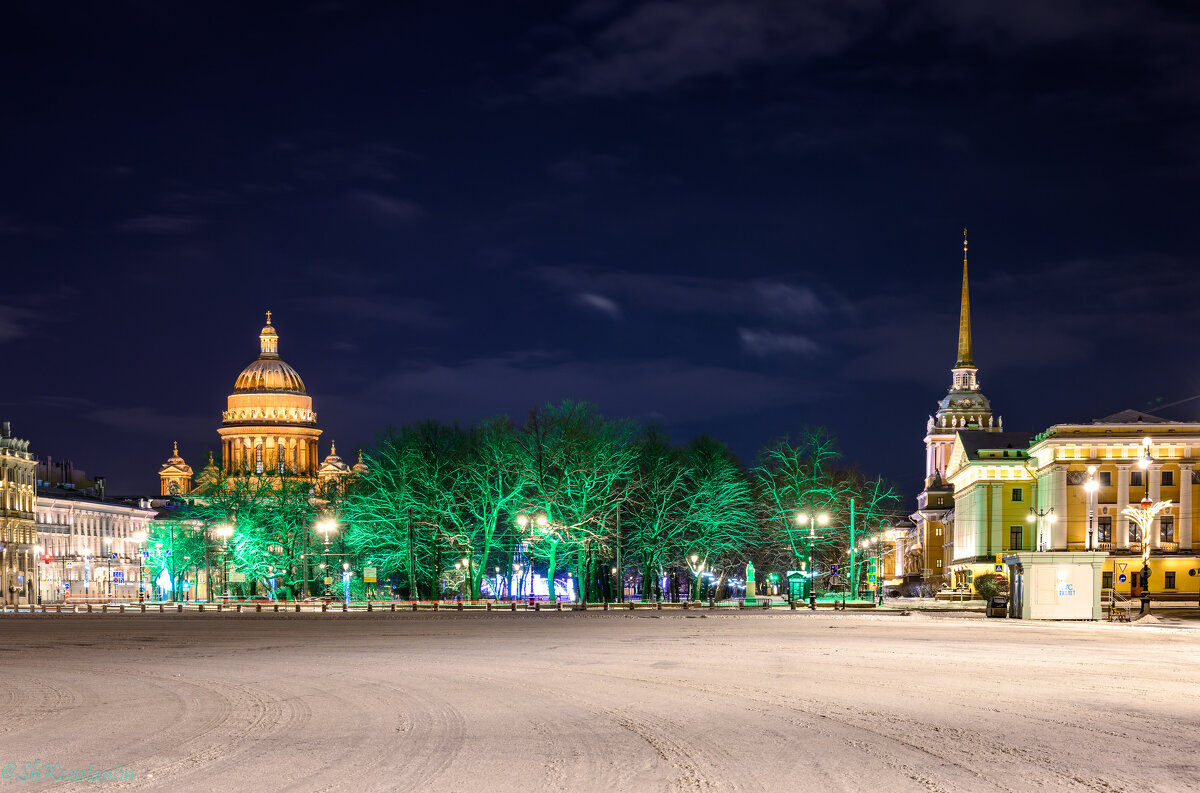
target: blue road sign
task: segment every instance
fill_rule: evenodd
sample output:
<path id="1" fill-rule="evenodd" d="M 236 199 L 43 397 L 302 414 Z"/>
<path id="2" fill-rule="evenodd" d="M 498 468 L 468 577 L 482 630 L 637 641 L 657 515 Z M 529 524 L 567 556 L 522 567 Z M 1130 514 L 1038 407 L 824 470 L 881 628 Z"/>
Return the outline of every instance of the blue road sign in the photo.
<path id="1" fill-rule="evenodd" d="M 124 584 L 124 571 L 113 571 L 113 582 L 119 584 Z"/>
<path id="2" fill-rule="evenodd" d="M 111 554 L 111 559 L 113 560 L 117 560 L 118 558 L 118 553 L 114 552 L 112 553 Z"/>
<path id="3" fill-rule="evenodd" d="M 1126 573 L 1121 573 L 1118 578 L 1119 583 L 1125 583 L 1128 581 L 1128 577 Z"/>
<path id="4" fill-rule="evenodd" d="M 70 583 L 66 581 L 63 585 L 64 590 L 69 590 L 70 588 Z"/>
<path id="5" fill-rule="evenodd" d="M 836 564 L 831 564 L 830 567 L 830 574 L 835 576 L 838 572 L 838 565 Z"/>

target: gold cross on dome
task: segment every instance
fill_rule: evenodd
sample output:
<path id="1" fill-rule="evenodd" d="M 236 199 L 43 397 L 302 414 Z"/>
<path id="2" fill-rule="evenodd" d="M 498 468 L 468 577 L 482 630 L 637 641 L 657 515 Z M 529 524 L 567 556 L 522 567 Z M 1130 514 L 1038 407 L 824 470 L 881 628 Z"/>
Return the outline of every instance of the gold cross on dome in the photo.
<path id="1" fill-rule="evenodd" d="M 273 313 L 268 310 L 266 313 L 267 325 L 271 325 L 271 314 Z"/>

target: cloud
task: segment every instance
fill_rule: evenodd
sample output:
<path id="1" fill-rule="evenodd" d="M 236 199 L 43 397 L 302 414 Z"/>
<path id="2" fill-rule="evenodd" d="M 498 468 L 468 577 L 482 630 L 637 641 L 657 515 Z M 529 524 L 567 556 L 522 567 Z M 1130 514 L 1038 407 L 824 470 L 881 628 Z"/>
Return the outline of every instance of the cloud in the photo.
<path id="1" fill-rule="evenodd" d="M 553 54 L 537 91 L 549 94 L 616 95 L 665 89 L 690 79 L 726 74 L 787 57 L 812 57 L 840 52 L 871 30 L 866 22 L 880 13 L 885 0 L 758 0 L 657 0 L 623 6 L 591 35 Z"/>
<path id="2" fill-rule="evenodd" d="M 194 216 L 158 214 L 148 214 L 127 220 L 118 225 L 118 229 L 125 232 L 161 235 L 185 234 L 195 230 L 205 222 L 202 218 Z"/>
<path id="3" fill-rule="evenodd" d="M 409 299 L 394 299 L 383 295 L 369 297 L 345 295 L 328 295 L 322 297 L 299 299 L 296 303 L 336 319 L 339 324 L 354 320 L 389 323 L 422 328 L 431 331 L 442 331 L 453 325 L 434 305 L 425 302 Z"/>
<path id="4" fill-rule="evenodd" d="M 607 315 L 614 319 L 620 319 L 622 316 L 622 311 L 620 305 L 611 299 L 595 293 L 580 293 L 576 298 L 579 303 L 594 310 Z"/>
<path id="5" fill-rule="evenodd" d="M 822 288 L 822 295 L 814 287 L 768 279 L 747 280 L 693 276 L 678 276 L 589 267 L 537 267 L 528 271 L 531 277 L 572 293 L 619 296 L 623 301 L 649 306 L 658 312 L 760 316 L 765 314 L 774 319 L 790 321 L 816 320 L 831 311 L 844 311 L 847 303 L 830 290 Z"/>
<path id="6" fill-rule="evenodd" d="M 524 351 L 456 363 L 415 364 L 394 372 L 360 394 L 323 398 L 324 411 L 352 410 L 363 422 L 374 421 L 377 427 L 425 418 L 470 420 L 507 412 L 519 421 L 531 407 L 568 399 L 592 401 L 607 415 L 638 418 L 655 417 L 669 424 L 704 420 L 723 416 L 748 414 L 769 407 L 804 403 L 815 397 L 815 384 L 784 376 L 710 364 L 692 364 L 674 359 L 585 361 L 568 360 L 542 352 Z"/>
<path id="7" fill-rule="evenodd" d="M 393 197 L 372 191 L 361 190 L 353 192 L 350 197 L 354 203 L 368 212 L 373 218 L 388 225 L 401 224 L 405 225 L 417 222 L 425 218 L 427 214 L 424 209 L 414 202 L 407 199 Z"/>
<path id="8" fill-rule="evenodd" d="M 765 357 L 777 354 L 790 354 L 808 357 L 816 355 L 822 351 L 820 345 L 806 336 L 740 328 L 738 333 L 743 349 L 750 354 L 760 357 Z"/>

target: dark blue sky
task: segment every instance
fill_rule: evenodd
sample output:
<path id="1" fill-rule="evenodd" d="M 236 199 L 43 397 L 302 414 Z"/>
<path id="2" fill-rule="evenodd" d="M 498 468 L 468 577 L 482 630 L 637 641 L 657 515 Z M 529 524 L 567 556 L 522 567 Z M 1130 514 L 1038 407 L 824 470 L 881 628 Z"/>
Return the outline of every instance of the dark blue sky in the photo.
<path id="1" fill-rule="evenodd" d="M 924 421 L 946 390 L 954 358 L 961 227 L 970 226 L 976 353 L 983 387 L 1010 430 L 1034 429 L 1198 394 L 1196 228 L 1200 199 L 1200 26 L 1188 3 L 963 0 L 800 2 L 792 0 L 600 1 L 577 3 L 9 3 L 0 11 L 4 170 L 0 206 L 0 358 L 5 366 L 2 414 L 39 454 L 67 458 L 124 492 L 152 490 L 171 441 L 199 468 L 237 373 L 255 357 L 263 310 L 273 310 L 284 358 L 304 376 L 326 434 L 348 458 L 385 426 L 428 417 L 468 420 L 568 397 L 591 400 L 609 414 L 660 419 L 681 440 L 705 431 L 725 440 L 749 462 L 762 443 L 807 424 L 826 424 L 861 467 L 893 477 L 911 494 L 922 476 Z M 1200 418 L 1200 401 L 1166 410 L 1170 418 Z"/>

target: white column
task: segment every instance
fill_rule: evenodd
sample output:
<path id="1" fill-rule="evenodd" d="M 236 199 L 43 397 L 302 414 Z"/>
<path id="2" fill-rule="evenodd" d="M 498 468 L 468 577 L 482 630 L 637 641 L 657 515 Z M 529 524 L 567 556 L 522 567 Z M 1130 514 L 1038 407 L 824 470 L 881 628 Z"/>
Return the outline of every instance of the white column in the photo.
<path id="1" fill-rule="evenodd" d="M 1067 472 L 1064 465 L 1056 465 L 1052 468 L 1050 480 L 1051 486 L 1050 496 L 1056 519 L 1054 523 L 1050 524 L 1050 546 L 1052 550 L 1067 550 L 1067 531 L 1068 519 L 1067 496 Z"/>
<path id="2" fill-rule="evenodd" d="M 1152 502 L 1157 502 L 1160 500 L 1161 488 L 1161 477 L 1162 465 L 1158 464 L 1154 464 L 1145 472 L 1149 479 L 1149 497 Z M 1151 536 L 1149 539 L 1152 549 L 1160 549 L 1160 527 L 1159 518 L 1156 516 L 1150 529 Z"/>
<path id="3" fill-rule="evenodd" d="M 1180 497 L 1178 526 L 1179 530 L 1178 539 L 1180 550 L 1192 548 L 1192 490 L 1193 484 L 1192 463 L 1180 463 L 1179 488 Z"/>
<path id="4" fill-rule="evenodd" d="M 1124 508 L 1129 505 L 1129 478 L 1130 464 L 1117 464 L 1118 484 L 1117 500 L 1115 506 L 1115 517 L 1116 523 L 1114 543 L 1114 548 L 1129 548 L 1129 520 L 1123 513 Z"/>

